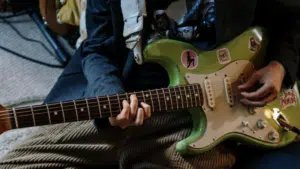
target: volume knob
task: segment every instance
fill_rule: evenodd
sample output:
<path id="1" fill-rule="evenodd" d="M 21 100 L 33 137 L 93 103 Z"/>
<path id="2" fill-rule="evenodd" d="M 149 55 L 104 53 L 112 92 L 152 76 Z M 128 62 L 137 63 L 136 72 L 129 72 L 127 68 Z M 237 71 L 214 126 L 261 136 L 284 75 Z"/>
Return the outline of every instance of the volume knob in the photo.
<path id="1" fill-rule="evenodd" d="M 272 141 L 274 141 L 278 139 L 279 138 L 279 134 L 276 132 L 272 132 L 274 131 L 270 132 L 268 135 L 268 138 Z"/>
<path id="2" fill-rule="evenodd" d="M 263 120 L 258 120 L 257 125 L 257 126 L 259 129 L 263 129 L 267 127 L 268 123 L 267 121 Z"/>

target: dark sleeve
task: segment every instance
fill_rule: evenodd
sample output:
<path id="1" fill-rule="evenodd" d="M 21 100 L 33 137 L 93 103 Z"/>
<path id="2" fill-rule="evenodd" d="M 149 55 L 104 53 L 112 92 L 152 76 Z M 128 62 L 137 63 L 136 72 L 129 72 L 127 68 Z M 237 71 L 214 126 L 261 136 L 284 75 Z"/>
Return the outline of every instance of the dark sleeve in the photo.
<path id="1" fill-rule="evenodd" d="M 124 91 L 121 79 L 121 74 L 120 67 L 118 63 L 121 58 L 117 57 L 122 53 L 118 49 L 120 43 L 119 42 L 116 37 L 114 25 L 115 19 L 114 13 L 112 9 L 110 1 L 106 0 L 88 0 L 87 3 L 86 17 L 86 21 L 87 31 L 88 37 L 83 44 L 83 55 L 82 66 L 84 74 L 88 82 L 88 86 L 86 92 L 86 97 L 109 95 L 119 93 L 123 93 Z M 117 53 L 118 50 L 121 53 Z"/>
<path id="2" fill-rule="evenodd" d="M 266 29 L 268 33 L 268 37 L 269 41 L 266 55 L 267 59 L 266 60 L 268 63 L 272 61 L 278 61 L 284 66 L 285 70 L 285 74 L 284 83 L 287 87 L 290 87 L 296 82 L 299 63 L 299 51 L 298 53 L 299 46 L 300 24 L 299 12 L 299 7 L 284 3 L 284 1 L 280 0 L 268 0 L 264 1 L 259 1 L 264 3 L 257 17 L 260 22 Z"/>

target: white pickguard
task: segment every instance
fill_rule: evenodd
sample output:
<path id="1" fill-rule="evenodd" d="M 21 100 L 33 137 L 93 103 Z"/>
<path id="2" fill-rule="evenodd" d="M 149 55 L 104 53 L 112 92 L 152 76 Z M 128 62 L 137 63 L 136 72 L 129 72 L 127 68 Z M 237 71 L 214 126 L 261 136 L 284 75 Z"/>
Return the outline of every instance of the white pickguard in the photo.
<path id="1" fill-rule="evenodd" d="M 199 140 L 189 145 L 195 148 L 202 148 L 208 146 L 220 138 L 227 134 L 232 133 L 238 133 L 246 135 L 266 142 L 273 143 L 277 143 L 280 138 L 270 139 L 269 135 L 272 131 L 277 137 L 279 133 L 275 129 L 272 125 L 267 124 L 264 129 L 260 129 L 257 124 L 259 120 L 263 120 L 267 121 L 264 112 L 264 108 L 256 108 L 257 113 L 254 114 L 248 113 L 251 112 L 249 108 L 241 104 L 240 101 L 241 97 L 237 91 L 237 86 L 243 82 L 240 82 L 242 72 L 242 76 L 249 77 L 254 71 L 254 67 L 252 63 L 246 60 L 239 60 L 231 63 L 219 71 L 208 75 L 186 74 L 186 78 L 189 84 L 198 83 L 201 85 L 203 94 L 204 101 L 202 107 L 207 119 L 207 126 L 206 131 L 203 136 Z M 234 105 L 230 106 L 226 97 L 226 90 L 224 83 L 224 78 L 230 77 L 232 83 L 231 85 L 235 96 L 234 99 Z M 214 100 L 215 104 L 213 109 L 209 106 L 205 89 L 204 81 L 208 78 L 212 85 L 212 89 L 214 93 Z"/>

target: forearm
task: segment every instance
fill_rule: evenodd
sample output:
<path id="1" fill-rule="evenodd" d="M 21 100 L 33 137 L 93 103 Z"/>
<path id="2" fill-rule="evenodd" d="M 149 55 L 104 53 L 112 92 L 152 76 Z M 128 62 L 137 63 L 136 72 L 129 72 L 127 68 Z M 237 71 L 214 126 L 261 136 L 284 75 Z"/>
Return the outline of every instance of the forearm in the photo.
<path id="1" fill-rule="evenodd" d="M 110 60 L 106 57 L 102 57 L 96 54 L 90 54 L 89 56 L 84 59 L 83 59 L 82 63 L 83 67 L 83 71 L 88 82 L 88 88 L 87 86 L 86 96 L 91 96 L 89 97 L 97 96 L 110 95 L 118 93 L 123 93 L 124 91 L 123 86 L 120 75 L 119 69 L 116 65 L 112 64 Z"/>
<path id="2" fill-rule="evenodd" d="M 88 38 L 83 44 L 83 53 L 82 66 L 84 74 L 88 82 L 88 88 L 87 86 L 86 96 L 99 96 L 115 94 L 124 92 L 124 91 L 121 79 L 121 71 L 119 65 L 121 60 L 120 53 L 122 56 L 122 49 L 119 49 L 121 45 L 117 45 L 116 39 L 119 39 L 113 31 L 115 26 L 110 4 L 104 0 L 105 1 L 92 0 L 88 0 L 87 5 L 86 17 Z"/>

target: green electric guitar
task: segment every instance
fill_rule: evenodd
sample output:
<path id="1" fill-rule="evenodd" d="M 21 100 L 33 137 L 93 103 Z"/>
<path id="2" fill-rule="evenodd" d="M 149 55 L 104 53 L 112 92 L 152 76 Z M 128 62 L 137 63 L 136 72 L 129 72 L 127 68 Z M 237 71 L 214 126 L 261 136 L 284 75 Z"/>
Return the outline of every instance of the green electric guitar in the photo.
<path id="1" fill-rule="evenodd" d="M 257 26 L 248 30 L 233 40 L 219 47 L 213 51 L 201 51 L 189 44 L 174 40 L 164 39 L 156 41 L 148 45 L 144 50 L 144 56 L 145 62 L 155 62 L 160 64 L 167 70 L 170 80 L 170 86 L 167 88 L 115 95 L 60 102 L 61 103 L 39 105 L 27 107 L 10 109 L 0 108 L 0 133 L 13 129 L 78 121 L 115 116 L 120 113 L 123 99 L 129 100 L 130 94 L 136 94 L 140 101 L 148 103 L 151 107 L 153 112 L 167 112 L 182 109 L 188 109 L 193 118 L 194 126 L 191 135 L 187 138 L 177 143 L 177 151 L 183 154 L 195 154 L 207 151 L 226 139 L 235 139 L 238 141 L 266 148 L 276 148 L 284 146 L 294 141 L 297 136 L 297 130 L 300 126 L 300 114 L 299 93 L 297 85 L 292 88 L 283 88 L 276 100 L 264 107 L 256 108 L 251 108 L 244 106 L 239 102 L 240 96 L 237 90 L 237 86 L 245 81 L 263 62 L 262 58 L 267 41 L 262 29 Z"/>

